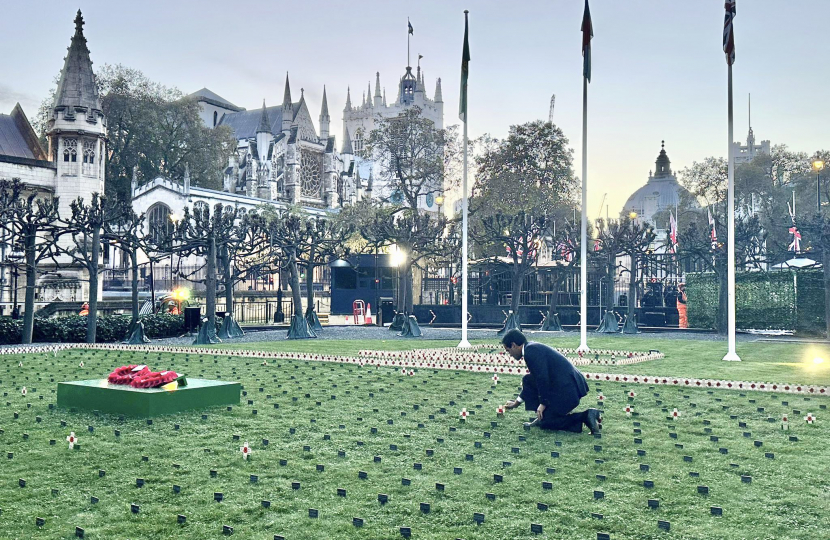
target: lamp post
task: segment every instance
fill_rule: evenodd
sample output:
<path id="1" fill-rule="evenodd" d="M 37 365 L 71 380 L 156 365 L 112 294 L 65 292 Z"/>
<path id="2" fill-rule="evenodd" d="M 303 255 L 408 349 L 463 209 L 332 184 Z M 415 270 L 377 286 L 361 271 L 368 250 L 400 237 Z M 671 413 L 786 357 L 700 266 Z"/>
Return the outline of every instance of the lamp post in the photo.
<path id="1" fill-rule="evenodd" d="M 820 195 L 821 194 L 820 187 L 820 173 L 824 167 L 824 161 L 817 158 L 812 162 L 812 166 L 817 175 L 816 189 L 817 195 L 817 213 L 820 213 L 821 204 Z"/>

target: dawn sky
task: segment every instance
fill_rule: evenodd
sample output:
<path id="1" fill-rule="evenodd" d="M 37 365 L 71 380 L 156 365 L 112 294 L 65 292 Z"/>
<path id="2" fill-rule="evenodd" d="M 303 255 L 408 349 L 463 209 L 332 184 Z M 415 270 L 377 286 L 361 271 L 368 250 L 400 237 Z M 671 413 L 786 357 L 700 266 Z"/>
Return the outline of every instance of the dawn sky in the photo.
<path id="1" fill-rule="evenodd" d="M 328 1 L 233 3 L 212 1 L 134 2 L 80 0 L 76 5 L 55 1 L 28 2 L 3 0 L 0 40 L 0 112 L 8 113 L 19 101 L 31 121 L 60 68 L 74 29 L 75 10 L 80 6 L 86 20 L 85 31 L 95 66 L 118 63 L 143 71 L 149 78 L 188 93 L 206 87 L 239 106 L 249 108 L 281 103 L 285 71 L 289 72 L 295 100 L 303 87 L 315 123 L 325 83 L 334 132 L 342 141 L 342 113 L 348 85 L 357 104 L 378 70 L 389 101 L 397 96 L 396 84 L 406 65 L 406 20 L 413 22 L 412 65 L 421 53 L 428 95 L 433 96 L 436 78 L 442 78 L 446 125 L 456 124 L 464 9 L 470 9 L 470 136 L 505 136 L 510 125 L 547 117 L 551 94 L 556 94 L 555 120 L 572 142 L 576 172 L 580 172 L 581 132 L 581 0 L 515 1 Z M 711 155 L 726 156 L 726 65 L 721 46 L 724 0 L 592 0 L 591 5 L 594 26 L 592 83 L 589 87 L 589 215 L 596 217 L 604 192 L 612 214 L 616 214 L 630 193 L 645 183 L 664 138 L 675 171 Z M 830 12 L 828 0 L 739 0 L 735 22 L 735 139 L 746 140 L 748 92 L 752 94 L 752 123 L 756 138 L 810 153 L 827 146 L 825 104 L 830 78 L 821 60 L 830 54 L 830 38 L 825 31 Z"/>

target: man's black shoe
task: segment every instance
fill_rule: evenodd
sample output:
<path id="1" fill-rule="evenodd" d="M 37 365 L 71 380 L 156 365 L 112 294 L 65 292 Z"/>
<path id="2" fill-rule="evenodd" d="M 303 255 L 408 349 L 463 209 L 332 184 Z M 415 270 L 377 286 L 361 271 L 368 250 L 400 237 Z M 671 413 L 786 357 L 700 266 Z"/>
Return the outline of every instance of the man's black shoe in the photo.
<path id="1" fill-rule="evenodd" d="M 539 424 L 540 422 L 538 418 L 537 418 L 533 420 L 534 421 L 524 423 L 523 426 L 525 430 L 529 430 L 530 428 Z"/>
<path id="2" fill-rule="evenodd" d="M 592 434 L 598 433 L 600 429 L 600 425 L 599 423 L 601 415 L 599 410 L 591 408 L 586 411 L 586 416 L 585 423 L 589 428 Z"/>

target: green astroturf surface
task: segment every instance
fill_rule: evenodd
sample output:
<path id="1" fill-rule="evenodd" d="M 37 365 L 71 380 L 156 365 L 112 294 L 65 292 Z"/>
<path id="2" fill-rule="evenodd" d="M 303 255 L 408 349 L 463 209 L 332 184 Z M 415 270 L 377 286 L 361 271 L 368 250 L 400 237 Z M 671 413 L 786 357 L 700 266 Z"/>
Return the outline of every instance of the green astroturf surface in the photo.
<path id="1" fill-rule="evenodd" d="M 0 538 L 69 539 L 80 526 L 88 538 L 221 538 L 223 525 L 234 527 L 234 537 L 249 539 L 400 538 L 399 527 L 411 527 L 412 538 L 439 539 L 596 538 L 596 532 L 609 532 L 612 539 L 685 538 L 822 538 L 830 526 L 827 503 L 830 487 L 825 465 L 830 459 L 827 399 L 780 394 L 593 383 L 582 407 L 595 406 L 599 389 L 606 397 L 602 437 L 521 429 L 529 413 L 517 410 L 497 418 L 494 408 L 515 394 L 520 377 L 504 375 L 494 388 L 489 375 L 420 369 L 410 378 L 395 369 L 295 361 L 230 358 L 207 348 L 203 355 L 78 351 L 0 357 L 0 430 Z M 57 381 L 105 377 L 112 368 L 128 363 L 146 363 L 155 369 L 173 369 L 190 377 L 241 382 L 247 395 L 230 412 L 221 407 L 153 418 L 152 426 L 145 420 L 50 409 Z M 655 347 L 668 354 L 668 359 L 618 368 L 622 372 L 701 376 L 762 380 L 763 376 L 726 377 L 727 368 L 703 357 L 721 344 L 666 341 Z M 361 348 L 412 346 L 412 342 L 319 342 L 274 344 L 300 351 L 347 354 Z M 746 362 L 727 366 L 763 370 L 785 361 L 786 352 L 742 347 Z M 809 372 L 778 366 L 771 372 L 779 382 L 814 383 Z M 247 440 L 254 451 L 248 462 L 241 458 L 240 447 Z M 72 430 L 79 438 L 79 449 L 69 450 L 66 437 Z M 790 414 L 790 431 L 781 431 L 781 415 Z M 476 413 L 461 423 L 458 414 L 462 407 Z M 810 411 L 819 421 L 810 427 L 802 419 Z M 629 349 L 649 348 L 648 343 L 631 340 Z M 676 421 L 665 418 L 675 406 L 682 414 Z M 543 525 L 544 534 L 531 534 L 531 523 Z M 669 521 L 670 532 L 658 529 L 658 520 Z M 622 409 L 630 403 L 637 415 L 628 417 Z M 484 514 L 484 524 L 475 525 L 473 514 Z M 712 506 L 723 508 L 723 516 L 711 516 Z M 377 494 L 388 494 L 388 504 L 380 505 Z M 353 518 L 364 519 L 363 528 L 353 527 Z M 648 499 L 659 500 L 659 508 L 649 509 Z M 615 369 L 607 366 L 591 366 L 595 372 Z M 319 518 L 308 518 L 308 509 L 317 509 Z M 37 516 L 46 519 L 42 529 L 35 526 Z M 215 491 L 223 493 L 223 502 L 214 502 Z M 140 505 L 139 514 L 131 513 L 130 503 Z M 625 395 L 630 389 L 638 394 L 631 402 Z M 698 494 L 698 486 L 708 486 L 708 495 Z M 420 511 L 420 503 L 430 504 L 430 513 Z M 176 524 L 179 513 L 187 517 L 184 525 Z M 692 373 L 696 360 L 704 374 Z M 554 344 L 572 346 L 571 339 Z"/>

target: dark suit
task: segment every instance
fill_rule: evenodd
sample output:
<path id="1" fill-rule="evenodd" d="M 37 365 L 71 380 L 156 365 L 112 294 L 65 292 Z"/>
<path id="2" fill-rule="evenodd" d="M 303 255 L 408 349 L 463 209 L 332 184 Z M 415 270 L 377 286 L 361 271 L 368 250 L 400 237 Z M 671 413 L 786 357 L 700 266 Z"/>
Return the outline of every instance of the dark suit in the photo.
<path id="1" fill-rule="evenodd" d="M 588 394 L 588 385 L 583 375 L 562 355 L 547 345 L 528 341 L 524 348 L 524 359 L 530 373 L 523 377 L 521 396 L 527 410 L 535 412 L 540 404 L 544 404 L 543 420 L 538 425 L 545 429 L 581 432 L 585 418 L 585 413 L 568 414 L 579 404 L 581 398 Z"/>

